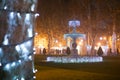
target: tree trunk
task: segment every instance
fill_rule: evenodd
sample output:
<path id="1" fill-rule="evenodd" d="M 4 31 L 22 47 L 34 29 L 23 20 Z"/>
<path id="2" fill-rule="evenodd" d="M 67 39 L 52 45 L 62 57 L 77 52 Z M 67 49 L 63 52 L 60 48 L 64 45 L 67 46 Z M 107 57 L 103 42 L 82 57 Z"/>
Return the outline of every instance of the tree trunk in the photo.
<path id="1" fill-rule="evenodd" d="M 37 10 L 36 9 L 37 0 L 2 0 L 0 3 L 0 30 L 3 30 L 1 31 L 0 32 L 0 38 L 1 36 L 0 43 L 0 80 L 34 80 L 35 77 L 33 77 L 34 75 L 34 57 L 33 52 L 34 52 L 33 48 L 34 34 L 35 18 L 35 14 L 33 13 Z M 35 7 L 32 6 L 34 5 Z M 4 6 L 1 6 L 2 5 Z"/>

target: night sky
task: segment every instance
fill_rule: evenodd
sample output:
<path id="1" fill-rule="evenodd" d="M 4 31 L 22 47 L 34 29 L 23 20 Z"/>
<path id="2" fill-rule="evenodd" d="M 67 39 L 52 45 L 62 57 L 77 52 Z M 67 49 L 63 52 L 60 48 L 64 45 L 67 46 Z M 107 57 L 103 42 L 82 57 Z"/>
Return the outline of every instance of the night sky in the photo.
<path id="1" fill-rule="evenodd" d="M 41 36 L 42 38 L 42 35 L 50 33 L 51 35 L 49 36 L 55 37 L 62 36 L 59 38 L 63 38 L 63 34 L 69 32 L 68 25 L 68 21 L 71 20 L 80 20 L 81 24 L 77 29 L 78 32 L 85 33 L 89 31 L 96 31 L 100 33 L 107 34 L 111 35 L 113 30 L 113 26 L 115 23 L 116 30 L 115 30 L 119 35 L 120 26 L 119 20 L 120 22 L 120 0 L 38 0 L 38 11 L 40 14 L 40 15 L 37 20 L 37 25 L 36 30 Z"/>

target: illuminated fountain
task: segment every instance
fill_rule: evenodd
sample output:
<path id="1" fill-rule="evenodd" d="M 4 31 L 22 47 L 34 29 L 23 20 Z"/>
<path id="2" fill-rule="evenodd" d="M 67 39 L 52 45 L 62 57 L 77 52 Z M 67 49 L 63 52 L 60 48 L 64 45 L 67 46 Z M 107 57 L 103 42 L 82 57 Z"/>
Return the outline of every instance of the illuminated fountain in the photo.
<path id="1" fill-rule="evenodd" d="M 90 62 L 102 62 L 103 60 L 103 58 L 98 56 L 87 56 L 86 52 L 87 54 L 86 50 L 87 46 L 86 45 L 86 38 L 85 34 L 81 34 L 76 32 L 76 27 L 79 26 L 80 26 L 80 21 L 76 20 L 71 20 L 73 21 L 69 21 L 69 26 L 73 27 L 73 29 L 72 33 L 64 34 L 64 37 L 67 41 L 67 37 L 68 39 L 69 37 L 73 40 L 68 40 L 67 42 L 67 46 L 70 47 L 71 51 L 70 55 L 69 56 L 61 57 L 47 57 L 47 61 L 50 61 L 64 63 L 75 63 Z M 79 56 L 78 51 L 78 49 L 76 48 L 78 45 L 76 42 L 77 38 L 79 38 L 79 37 L 83 39 L 84 41 L 82 48 L 83 46 L 82 50 L 83 49 L 81 54 Z"/>
<path id="2" fill-rule="evenodd" d="M 34 51 L 33 44 L 35 33 L 34 35 L 34 30 L 36 14 L 35 11 L 36 13 L 37 0 L 0 0 L 0 80 L 33 80 L 37 77 L 34 76 L 36 71 L 38 71 L 34 69 Z"/>
<path id="3" fill-rule="evenodd" d="M 71 56 L 73 55 L 77 55 L 75 56 L 79 55 L 77 54 L 84 56 L 82 55 L 86 55 L 86 35 L 85 34 L 77 33 L 76 31 L 76 27 L 79 27 L 80 25 L 80 21 L 76 20 L 73 20 L 69 21 L 68 25 L 69 23 L 69 27 L 73 27 L 73 29 L 72 33 L 64 34 L 64 38 L 65 38 L 67 42 L 67 46 L 70 47 L 71 51 Z M 76 47 L 80 46 L 78 45 L 80 44 L 76 42 L 78 38 L 82 38 L 83 42 L 82 41 L 83 45 L 82 47 L 81 45 L 82 49 L 81 51 L 83 52 L 80 54 L 80 52 L 78 50 L 80 49 Z M 70 39 L 72 40 L 69 40 Z M 77 48 L 77 49 L 76 50 L 76 48 Z"/>

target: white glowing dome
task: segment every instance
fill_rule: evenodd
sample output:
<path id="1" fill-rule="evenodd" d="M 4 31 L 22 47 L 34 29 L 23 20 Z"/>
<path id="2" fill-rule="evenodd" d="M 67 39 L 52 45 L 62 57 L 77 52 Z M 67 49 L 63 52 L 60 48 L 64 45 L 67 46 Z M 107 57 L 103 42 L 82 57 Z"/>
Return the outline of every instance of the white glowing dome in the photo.
<path id="1" fill-rule="evenodd" d="M 76 20 L 72 20 L 68 22 L 68 25 L 74 27 L 80 26 L 80 21 Z"/>

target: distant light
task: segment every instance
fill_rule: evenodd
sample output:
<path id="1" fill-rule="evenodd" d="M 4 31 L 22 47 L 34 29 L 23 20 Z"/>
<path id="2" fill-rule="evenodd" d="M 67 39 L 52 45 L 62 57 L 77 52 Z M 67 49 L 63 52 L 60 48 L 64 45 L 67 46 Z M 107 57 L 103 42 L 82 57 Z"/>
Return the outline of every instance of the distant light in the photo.
<path id="1" fill-rule="evenodd" d="M 36 72 L 39 70 L 35 69 L 35 73 Z"/>
<path id="2" fill-rule="evenodd" d="M 36 49 L 34 46 L 33 50 L 35 51 Z"/>
<path id="3" fill-rule="evenodd" d="M 57 43 L 58 43 L 58 40 L 54 41 Z"/>
<path id="4" fill-rule="evenodd" d="M 100 37 L 100 41 L 101 40 L 104 38 Z"/>
<path id="5" fill-rule="evenodd" d="M 106 40 L 106 37 L 102 38 L 105 40 Z"/>
<path id="6" fill-rule="evenodd" d="M 79 40 L 82 42 L 83 42 L 83 39 Z"/>
<path id="7" fill-rule="evenodd" d="M 96 46 L 93 48 L 96 50 L 98 50 L 98 47 Z"/>
<path id="8" fill-rule="evenodd" d="M 99 41 L 98 46 L 101 46 L 101 43 Z"/>
<path id="9" fill-rule="evenodd" d="M 63 44 L 59 44 L 59 47 L 63 46 L 61 45 Z"/>
<path id="10" fill-rule="evenodd" d="M 35 73 L 39 70 L 36 69 L 32 71 L 34 72 L 32 73 Z"/>
<path id="11" fill-rule="evenodd" d="M 35 34 L 36 35 L 38 35 L 37 31 Z"/>
<path id="12" fill-rule="evenodd" d="M 33 52 L 33 54 L 36 54 L 36 52 Z"/>
<path id="13" fill-rule="evenodd" d="M 43 49 L 44 47 L 41 43 L 39 47 L 38 45 L 38 48 Z M 34 51 L 35 51 L 35 50 L 34 49 Z"/>
<path id="14" fill-rule="evenodd" d="M 79 44 L 80 45 L 82 46 L 83 42 L 80 41 Z"/>

